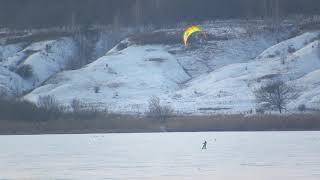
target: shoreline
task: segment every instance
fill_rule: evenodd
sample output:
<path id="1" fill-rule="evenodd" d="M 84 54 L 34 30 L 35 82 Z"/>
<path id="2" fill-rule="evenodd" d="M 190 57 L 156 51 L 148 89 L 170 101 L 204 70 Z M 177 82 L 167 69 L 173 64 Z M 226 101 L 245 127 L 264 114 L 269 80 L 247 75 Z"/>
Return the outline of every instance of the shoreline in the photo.
<path id="1" fill-rule="evenodd" d="M 125 133 L 163 133 L 186 132 L 244 132 L 289 131 L 320 131 L 320 114 L 316 113 L 317 114 L 303 114 L 281 115 L 254 115 L 250 116 L 240 115 L 225 115 L 203 116 L 177 116 L 171 117 L 164 122 L 160 122 L 146 117 L 126 116 L 120 116 L 98 119 L 84 120 L 68 119 L 50 120 L 46 121 L 0 120 L 0 135 L 33 135 L 56 134 L 102 134 Z"/>
<path id="2" fill-rule="evenodd" d="M 116 131 L 109 131 L 103 132 L 99 131 L 93 132 L 94 131 L 86 132 L 54 132 L 40 133 L 42 132 L 36 133 L 22 133 L 24 132 L 18 133 L 1 133 L 0 131 L 0 136 L 31 136 L 50 135 L 79 135 L 108 134 L 148 134 L 167 133 L 192 133 L 211 132 L 221 133 L 232 132 L 236 132 L 240 133 L 249 132 L 319 132 L 320 130 L 320 129 L 314 129 L 312 130 L 260 130 L 254 131 L 256 130 L 240 131 L 168 131 L 164 132 L 160 131 Z"/>

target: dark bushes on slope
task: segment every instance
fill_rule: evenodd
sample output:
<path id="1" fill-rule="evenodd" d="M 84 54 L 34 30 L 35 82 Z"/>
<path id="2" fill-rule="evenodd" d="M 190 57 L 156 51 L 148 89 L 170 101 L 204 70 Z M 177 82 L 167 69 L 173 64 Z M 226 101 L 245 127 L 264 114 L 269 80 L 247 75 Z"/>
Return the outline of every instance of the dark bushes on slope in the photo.
<path id="1" fill-rule="evenodd" d="M 21 65 L 16 71 L 17 74 L 21 76 L 21 77 L 26 79 L 27 78 L 31 77 L 33 73 L 33 70 L 31 65 L 23 64 L 25 65 Z"/>
<path id="2" fill-rule="evenodd" d="M 129 39 L 133 42 L 140 45 L 145 45 L 150 44 L 148 45 L 159 44 L 177 44 L 182 43 L 181 37 L 180 33 L 176 33 L 158 32 L 154 32 L 150 33 L 140 33 L 133 36 Z"/>

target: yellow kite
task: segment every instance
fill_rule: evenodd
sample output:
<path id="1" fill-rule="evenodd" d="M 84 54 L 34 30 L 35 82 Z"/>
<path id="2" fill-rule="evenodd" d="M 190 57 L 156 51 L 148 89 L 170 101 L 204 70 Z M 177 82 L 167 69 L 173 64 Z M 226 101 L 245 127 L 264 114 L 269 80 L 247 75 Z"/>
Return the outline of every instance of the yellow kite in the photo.
<path id="1" fill-rule="evenodd" d="M 194 33 L 198 32 L 202 32 L 203 30 L 198 26 L 191 26 L 189 27 L 185 30 L 183 35 L 183 39 L 185 46 L 188 46 L 188 40 L 190 36 Z"/>

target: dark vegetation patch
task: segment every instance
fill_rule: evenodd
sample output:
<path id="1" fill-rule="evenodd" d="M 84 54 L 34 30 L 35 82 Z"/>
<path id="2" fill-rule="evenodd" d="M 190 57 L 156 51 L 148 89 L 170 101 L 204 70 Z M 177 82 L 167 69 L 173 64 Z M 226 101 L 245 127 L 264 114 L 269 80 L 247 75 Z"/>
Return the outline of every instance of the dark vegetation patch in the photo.
<path id="1" fill-rule="evenodd" d="M 151 52 L 158 51 L 156 49 L 146 49 L 147 52 Z"/>
<path id="2" fill-rule="evenodd" d="M 311 21 L 301 24 L 299 27 L 301 31 L 309 31 L 320 30 L 320 21 L 316 20 L 312 21 Z"/>
<path id="3" fill-rule="evenodd" d="M 64 133 L 121 133 L 144 132 L 161 132 L 164 130 L 168 132 L 189 132 L 212 131 L 284 131 L 307 130 L 320 130 L 320 114 L 299 114 L 283 116 L 275 115 L 257 115 L 253 116 L 235 115 L 194 116 L 177 116 L 169 118 L 165 123 L 140 116 L 113 114 L 108 114 L 101 116 L 92 116 L 95 114 L 84 113 L 86 114 L 78 114 L 83 118 L 77 119 L 70 114 L 69 118 L 63 119 L 59 118 L 54 120 L 36 121 L 29 121 L 25 120 L 15 121 L 4 119 L 0 120 L 0 134 L 29 134 Z"/>
<path id="4" fill-rule="evenodd" d="M 174 55 L 175 55 L 179 52 L 176 50 L 171 50 L 167 52 L 171 54 Z"/>
<path id="5" fill-rule="evenodd" d="M 262 80 L 268 80 L 277 78 L 281 75 L 277 74 L 267 74 L 269 75 L 265 75 L 256 79 L 258 80 L 256 81 L 260 82 Z"/>
<path id="6" fill-rule="evenodd" d="M 210 108 L 200 108 L 197 110 L 202 111 L 218 111 L 225 110 L 229 110 L 232 108 L 224 108 L 220 107 L 216 108 L 212 108 L 208 107 Z"/>
<path id="7" fill-rule="evenodd" d="M 146 115 L 129 115 L 117 114 L 104 110 L 98 110 L 94 108 L 90 108 L 82 109 L 83 105 L 79 100 L 74 100 L 71 104 L 72 111 L 66 110 L 65 107 L 58 105 L 57 100 L 51 96 L 40 97 L 37 105 L 26 101 L 7 99 L 2 98 L 0 101 L 0 134 L 32 134 L 55 133 L 98 133 L 121 132 L 159 132 L 165 130 L 169 132 L 208 131 L 262 131 L 279 130 L 283 131 L 292 130 L 320 130 L 320 113 L 308 114 L 276 115 L 229 115 L 197 116 L 189 116 L 174 114 L 169 106 L 161 106 L 158 98 L 152 98 L 149 103 L 150 109 Z"/>
<path id="8" fill-rule="evenodd" d="M 126 42 L 122 42 L 118 44 L 116 48 L 118 50 L 116 51 L 121 51 L 127 48 L 128 48 L 129 44 Z"/>
<path id="9" fill-rule="evenodd" d="M 19 66 L 16 70 L 15 72 L 20 76 L 25 79 L 26 79 L 32 76 L 33 72 L 33 69 L 31 65 L 27 64 L 22 64 L 24 65 Z"/>
<path id="10" fill-rule="evenodd" d="M 28 57 L 40 51 L 38 50 L 28 50 L 30 49 L 23 51 Z"/>
<path id="11" fill-rule="evenodd" d="M 102 119 L 106 118 L 110 114 L 103 110 L 97 110 L 93 108 L 87 108 L 90 110 L 83 109 L 76 112 L 76 114 L 67 110 L 67 107 L 60 105 L 54 96 L 43 96 L 39 98 L 37 104 L 32 103 L 24 100 L 12 99 L 0 97 L 0 120 L 9 120 L 13 122 L 19 121 L 34 122 L 52 121 L 61 120 L 66 120 L 75 119 L 79 120 L 90 119 Z"/>
<path id="12" fill-rule="evenodd" d="M 148 45 L 163 44 L 168 45 L 173 44 L 177 44 L 182 43 L 182 32 L 173 33 L 159 32 L 153 32 L 149 33 L 139 33 L 129 38 L 133 43 L 140 45 Z"/>
<path id="13" fill-rule="evenodd" d="M 277 56 L 274 54 L 270 54 L 266 57 L 271 58 L 273 58 Z"/>
<path id="14" fill-rule="evenodd" d="M 151 58 L 149 59 L 148 60 L 148 61 L 155 62 L 160 62 L 160 63 L 165 61 L 167 59 L 161 58 Z"/>
<path id="15" fill-rule="evenodd" d="M 206 39 L 209 41 L 224 41 L 229 40 L 233 38 L 235 38 L 230 35 L 218 35 L 207 33 L 206 35 Z"/>
<path id="16" fill-rule="evenodd" d="M 289 46 L 287 51 L 289 51 L 287 52 L 291 54 L 296 52 L 297 51 L 293 46 Z"/>
<path id="17" fill-rule="evenodd" d="M 15 36 L 10 37 L 6 38 L 6 44 L 14 44 L 22 42 L 32 43 L 35 42 L 43 41 L 57 39 L 66 36 L 70 36 L 73 34 L 69 32 L 55 32 L 49 31 L 47 32 L 40 32 L 29 35 Z"/>

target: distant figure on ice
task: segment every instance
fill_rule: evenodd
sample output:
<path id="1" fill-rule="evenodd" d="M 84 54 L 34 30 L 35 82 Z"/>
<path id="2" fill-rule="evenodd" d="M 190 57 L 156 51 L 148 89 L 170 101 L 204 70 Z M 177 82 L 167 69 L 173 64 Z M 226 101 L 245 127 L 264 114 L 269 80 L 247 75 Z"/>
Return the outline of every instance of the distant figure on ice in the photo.
<path id="1" fill-rule="evenodd" d="M 204 141 L 202 149 L 207 149 L 207 141 Z"/>

